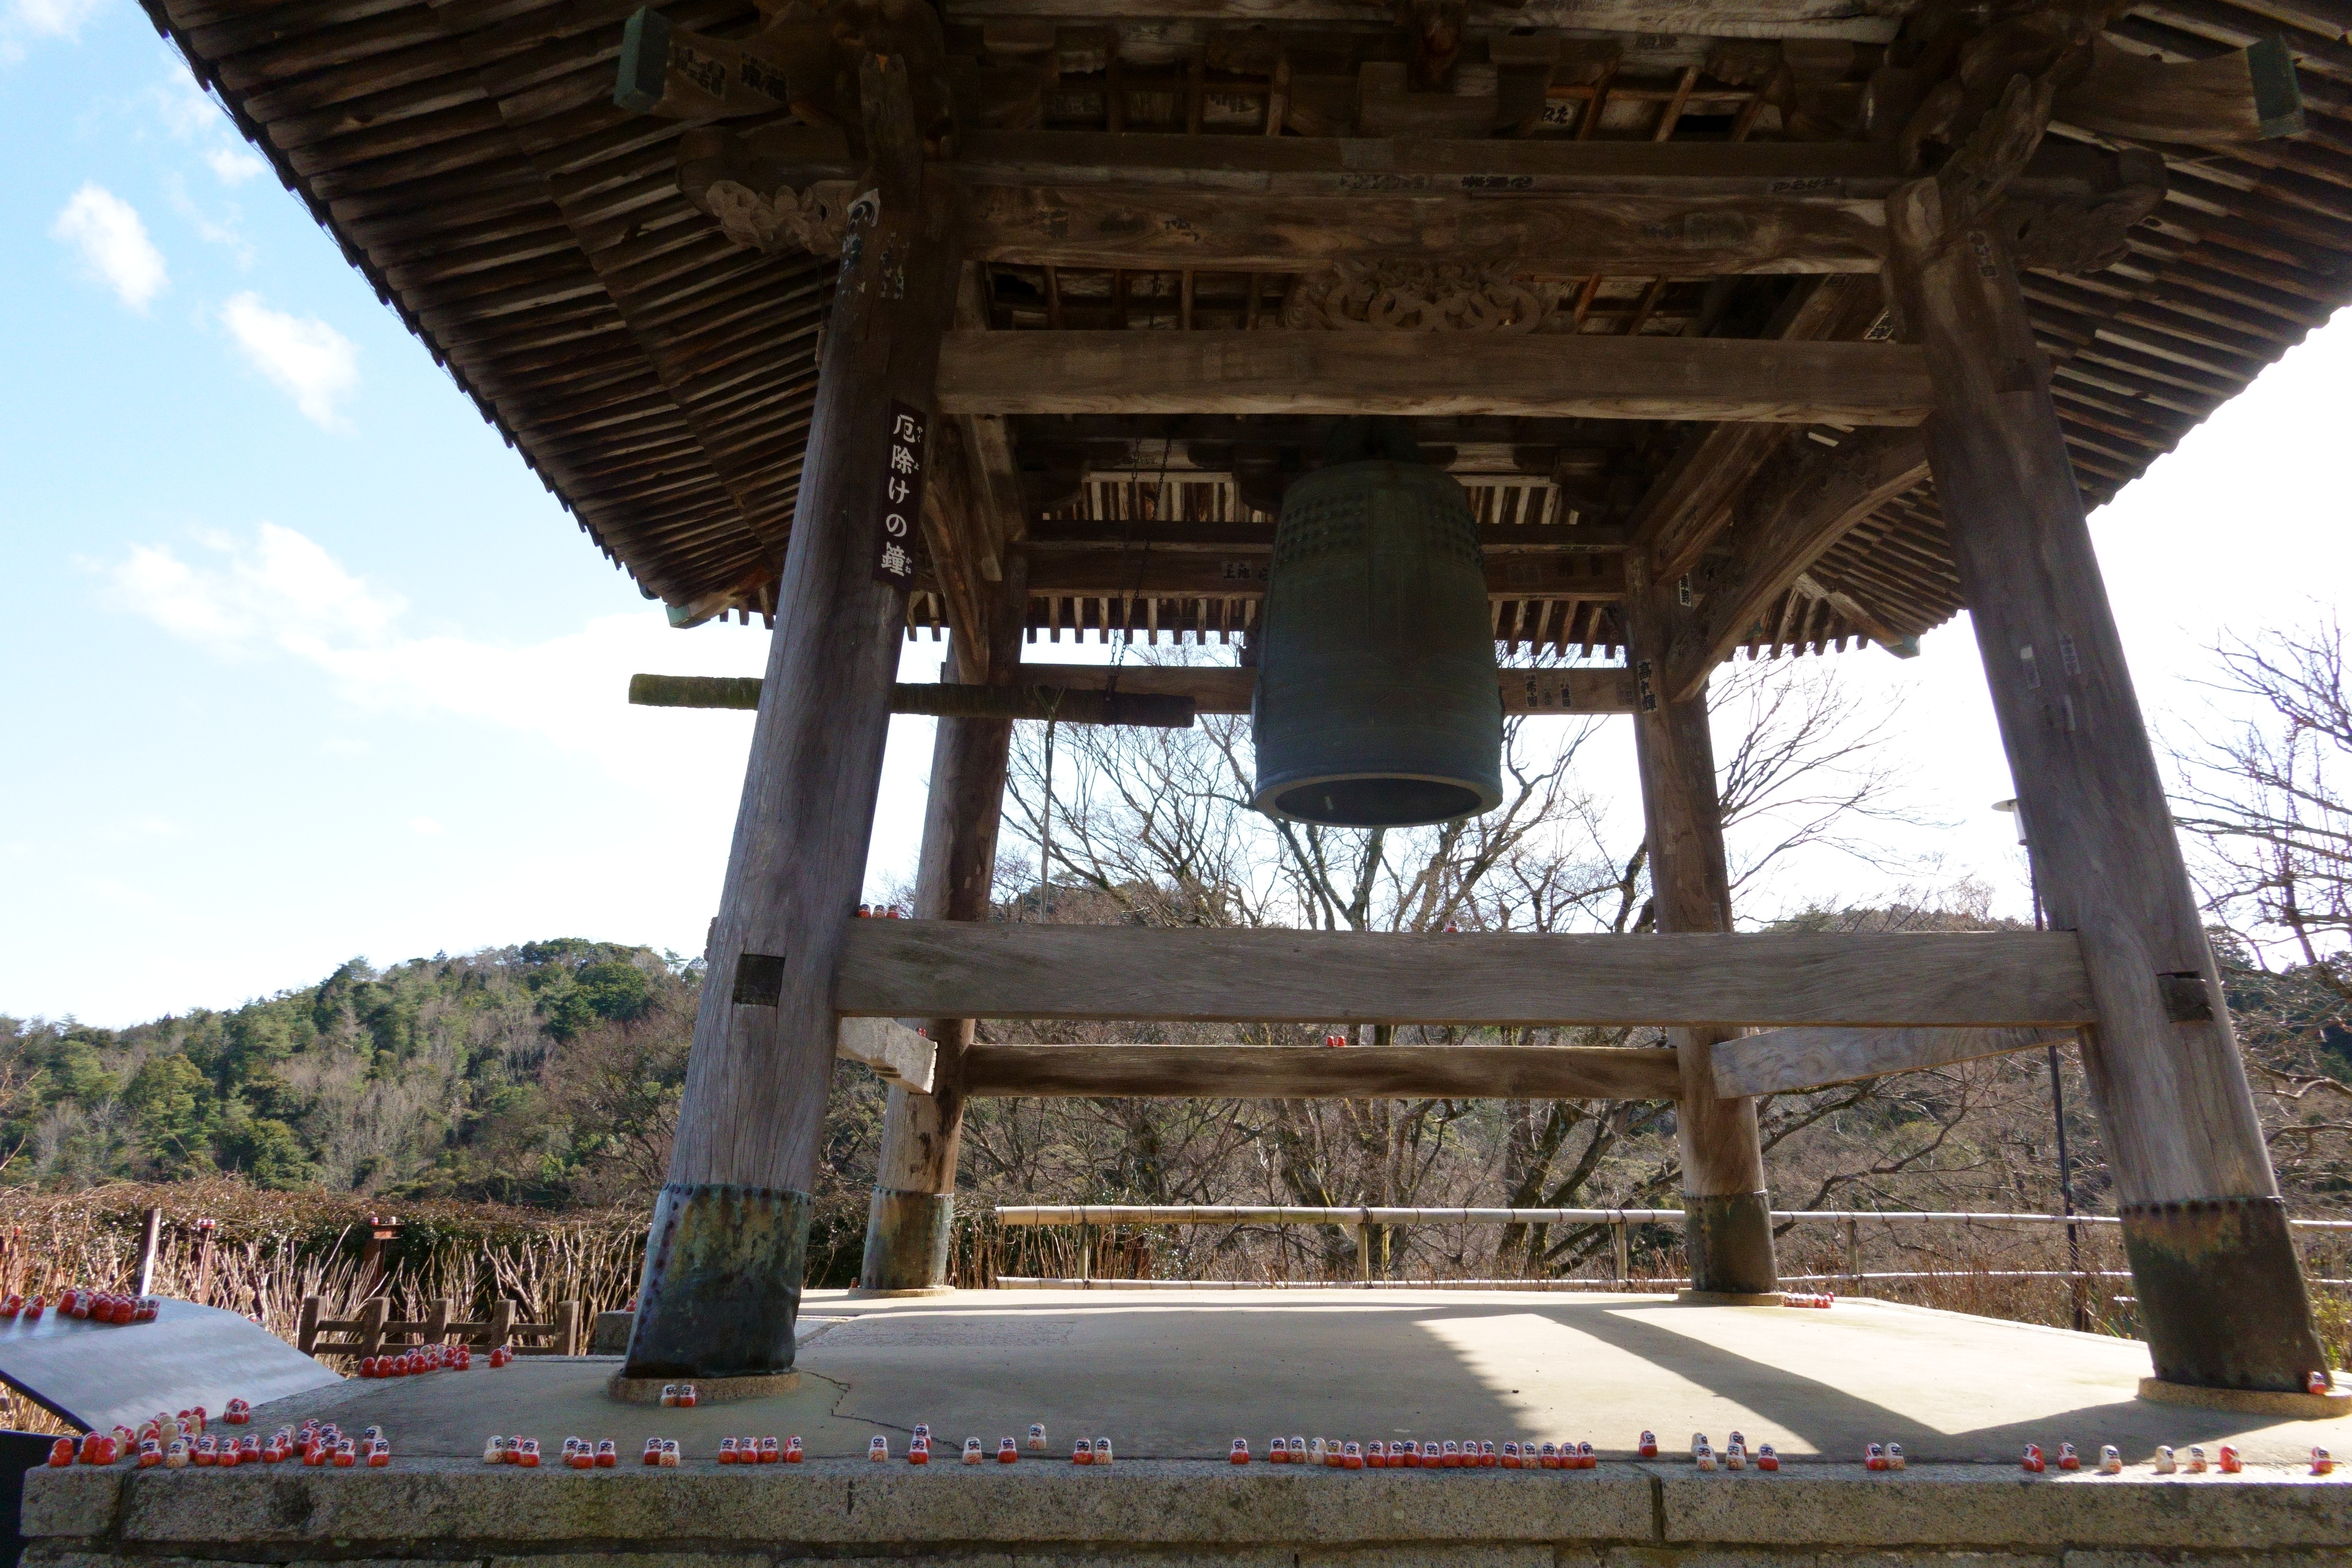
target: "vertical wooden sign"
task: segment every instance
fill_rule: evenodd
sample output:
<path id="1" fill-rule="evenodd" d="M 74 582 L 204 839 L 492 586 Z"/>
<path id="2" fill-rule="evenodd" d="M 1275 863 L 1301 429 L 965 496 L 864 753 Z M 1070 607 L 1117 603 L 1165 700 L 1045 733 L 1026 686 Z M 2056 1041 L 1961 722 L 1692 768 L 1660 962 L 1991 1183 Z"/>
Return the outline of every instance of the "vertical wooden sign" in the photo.
<path id="1" fill-rule="evenodd" d="M 874 578 L 906 593 L 914 583 L 913 544 L 922 498 L 928 416 L 919 409 L 893 400 L 883 484 L 879 542 Z"/>

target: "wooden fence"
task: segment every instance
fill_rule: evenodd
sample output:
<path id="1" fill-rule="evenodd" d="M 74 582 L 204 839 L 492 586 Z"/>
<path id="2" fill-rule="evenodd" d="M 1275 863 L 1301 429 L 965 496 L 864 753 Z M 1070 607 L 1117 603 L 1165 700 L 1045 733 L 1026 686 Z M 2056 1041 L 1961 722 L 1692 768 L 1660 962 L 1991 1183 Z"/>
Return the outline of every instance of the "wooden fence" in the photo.
<path id="1" fill-rule="evenodd" d="M 509 1343 L 518 1355 L 576 1355 L 585 1353 L 586 1318 L 581 1301 L 558 1302 L 552 1322 L 518 1321 L 516 1301 L 499 1300 L 488 1320 L 456 1321 L 454 1301 L 437 1300 L 425 1320 L 392 1321 L 390 1299 L 377 1296 L 362 1302 L 357 1317 L 331 1320 L 322 1316 L 322 1299 L 312 1295 L 303 1299 L 296 1344 L 306 1355 L 362 1357 L 450 1341 L 487 1348 Z M 323 1337 L 332 1333 L 349 1337 L 335 1339 Z"/>

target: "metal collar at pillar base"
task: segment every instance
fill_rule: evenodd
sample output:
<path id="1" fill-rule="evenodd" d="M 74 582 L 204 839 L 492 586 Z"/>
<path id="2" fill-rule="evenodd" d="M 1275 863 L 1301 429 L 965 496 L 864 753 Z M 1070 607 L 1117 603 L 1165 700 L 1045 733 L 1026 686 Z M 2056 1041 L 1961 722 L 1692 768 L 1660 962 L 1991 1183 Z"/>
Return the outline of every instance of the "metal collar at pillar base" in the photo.
<path id="1" fill-rule="evenodd" d="M 2305 1420 L 2335 1419 L 2352 1415 L 2352 1389 L 2333 1390 L 2322 1394 L 2248 1389 L 2208 1387 L 2170 1383 L 2158 1377 L 2140 1378 L 2137 1396 L 2148 1402 L 2234 1414 L 2269 1415 Z"/>
<path id="2" fill-rule="evenodd" d="M 810 1211 L 806 1194 L 722 1184 L 665 1185 L 656 1203 L 626 1363 L 620 1376 L 632 1380 L 673 1381 L 768 1376 L 791 1371 L 794 1358 L 794 1327 L 803 1284 Z"/>
<path id="3" fill-rule="evenodd" d="M 782 1395 L 798 1391 L 803 1376 L 798 1371 L 747 1376 L 704 1378 L 692 1381 L 698 1404 L 717 1404 Z M 664 1390 L 676 1387 L 676 1383 L 658 1378 L 636 1378 L 616 1372 L 606 1381 L 607 1396 L 617 1402 L 635 1405 L 660 1405 Z"/>
<path id="4" fill-rule="evenodd" d="M 900 1293 L 946 1289 L 954 1206 L 954 1194 L 877 1188 L 871 1195 L 859 1285 L 862 1293 Z"/>
<path id="5" fill-rule="evenodd" d="M 1747 1194 L 1707 1195 L 1685 1194 L 1685 1246 L 1690 1266 L 1691 1293 L 1700 1297 L 1775 1296 L 1779 1289 L 1769 1194 L 1761 1191 Z"/>
<path id="6" fill-rule="evenodd" d="M 2309 1373 L 2327 1371 L 2327 1359 L 2314 1329 L 2305 1289 L 2282 1199 L 2238 1197 L 2123 1205 L 2118 1213 L 2156 1377 L 2167 1384 L 2304 1394 Z"/>
<path id="7" fill-rule="evenodd" d="M 1686 1289 L 1677 1292 L 1675 1299 L 1677 1305 L 1757 1307 L 1781 1307 L 1787 1304 L 1785 1296 L 1778 1291 L 1756 1293 L 1707 1290 Z"/>

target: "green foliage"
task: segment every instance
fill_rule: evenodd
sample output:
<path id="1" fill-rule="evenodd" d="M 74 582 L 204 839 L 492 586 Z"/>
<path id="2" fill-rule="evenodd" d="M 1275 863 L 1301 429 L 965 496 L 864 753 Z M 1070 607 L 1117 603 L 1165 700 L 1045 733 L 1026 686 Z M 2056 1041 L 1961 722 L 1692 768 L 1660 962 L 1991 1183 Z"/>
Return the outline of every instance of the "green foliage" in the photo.
<path id="1" fill-rule="evenodd" d="M 318 984 L 219 1012 L 203 1010 L 118 1030 L 0 1016 L 0 1184 L 64 1189 L 118 1180 L 176 1181 L 228 1173 L 266 1190 L 320 1186 L 331 1191 L 550 1206 L 635 1199 L 661 1180 L 698 988 L 698 968 L 637 947 L 567 939 L 377 968 L 353 958 Z"/>

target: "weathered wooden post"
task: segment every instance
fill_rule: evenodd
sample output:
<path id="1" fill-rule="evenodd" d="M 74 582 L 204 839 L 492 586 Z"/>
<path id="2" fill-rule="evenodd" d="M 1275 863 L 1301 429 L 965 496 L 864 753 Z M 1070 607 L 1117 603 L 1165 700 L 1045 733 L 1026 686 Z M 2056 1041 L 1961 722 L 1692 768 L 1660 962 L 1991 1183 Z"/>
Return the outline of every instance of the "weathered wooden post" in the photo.
<path id="1" fill-rule="evenodd" d="M 2287 1221 L 2108 601 L 2009 246 L 1999 228 L 1933 180 L 1904 185 L 1890 198 L 1891 268 L 1906 333 L 1925 350 L 1937 406 L 1926 429 L 1936 489 L 1990 687 L 2037 877 L 2052 927 L 2077 931 L 2100 1024 L 2084 1034 L 2084 1063 L 2116 1181 L 2124 1236 L 2158 1378 L 2175 1384 L 2302 1391 L 2307 1373 L 2326 1369 Z"/>
<path id="2" fill-rule="evenodd" d="M 136 1275 L 135 1293 L 142 1297 L 152 1292 L 154 1273 L 159 1255 L 163 1216 L 163 1210 L 157 1206 L 150 1206 L 144 1211 Z"/>
<path id="3" fill-rule="evenodd" d="M 896 1084 L 888 1089 L 860 1277 L 861 1289 L 872 1291 L 921 1290 L 946 1288 L 962 1109 L 962 1056 L 971 1038 L 971 1019 L 941 1019 L 929 1025 L 937 1051 L 930 1095 L 912 1094 Z M 915 899 L 918 920 L 987 920 L 1013 725 L 1011 719 L 942 719 L 938 723 Z M 993 596 L 993 625 L 953 644 L 943 679 L 1007 685 L 1016 677 L 1026 595 L 1024 563 L 1017 557 L 1006 563 L 1001 592 Z"/>
<path id="4" fill-rule="evenodd" d="M 953 195 L 942 181 L 927 183 L 903 58 L 861 57 L 859 80 L 873 184 L 855 201 L 823 352 L 819 385 L 741 805 L 713 937 L 668 1179 L 656 1206 L 625 1378 L 716 1378 L 778 1373 L 792 1367 L 808 1218 L 837 1029 L 831 994 L 835 956 L 864 876 L 903 622 L 919 473 L 940 340 L 952 312 L 957 271 Z"/>
<path id="5" fill-rule="evenodd" d="M 1645 819 L 1656 931 L 1663 934 L 1731 931 L 1728 878 L 1704 687 L 1689 701 L 1669 701 L 1661 689 L 1676 635 L 1691 618 L 1675 582 L 1654 582 L 1646 557 L 1628 559 L 1625 607 L 1636 685 L 1635 742 Z M 1679 1059 L 1682 1091 L 1675 1121 L 1682 1162 L 1691 1294 L 1699 1298 L 1759 1296 L 1777 1292 L 1778 1278 L 1758 1126 L 1752 1100 L 1721 1098 L 1715 1092 L 1711 1047 L 1737 1032 L 1710 1026 L 1670 1030 Z"/>

